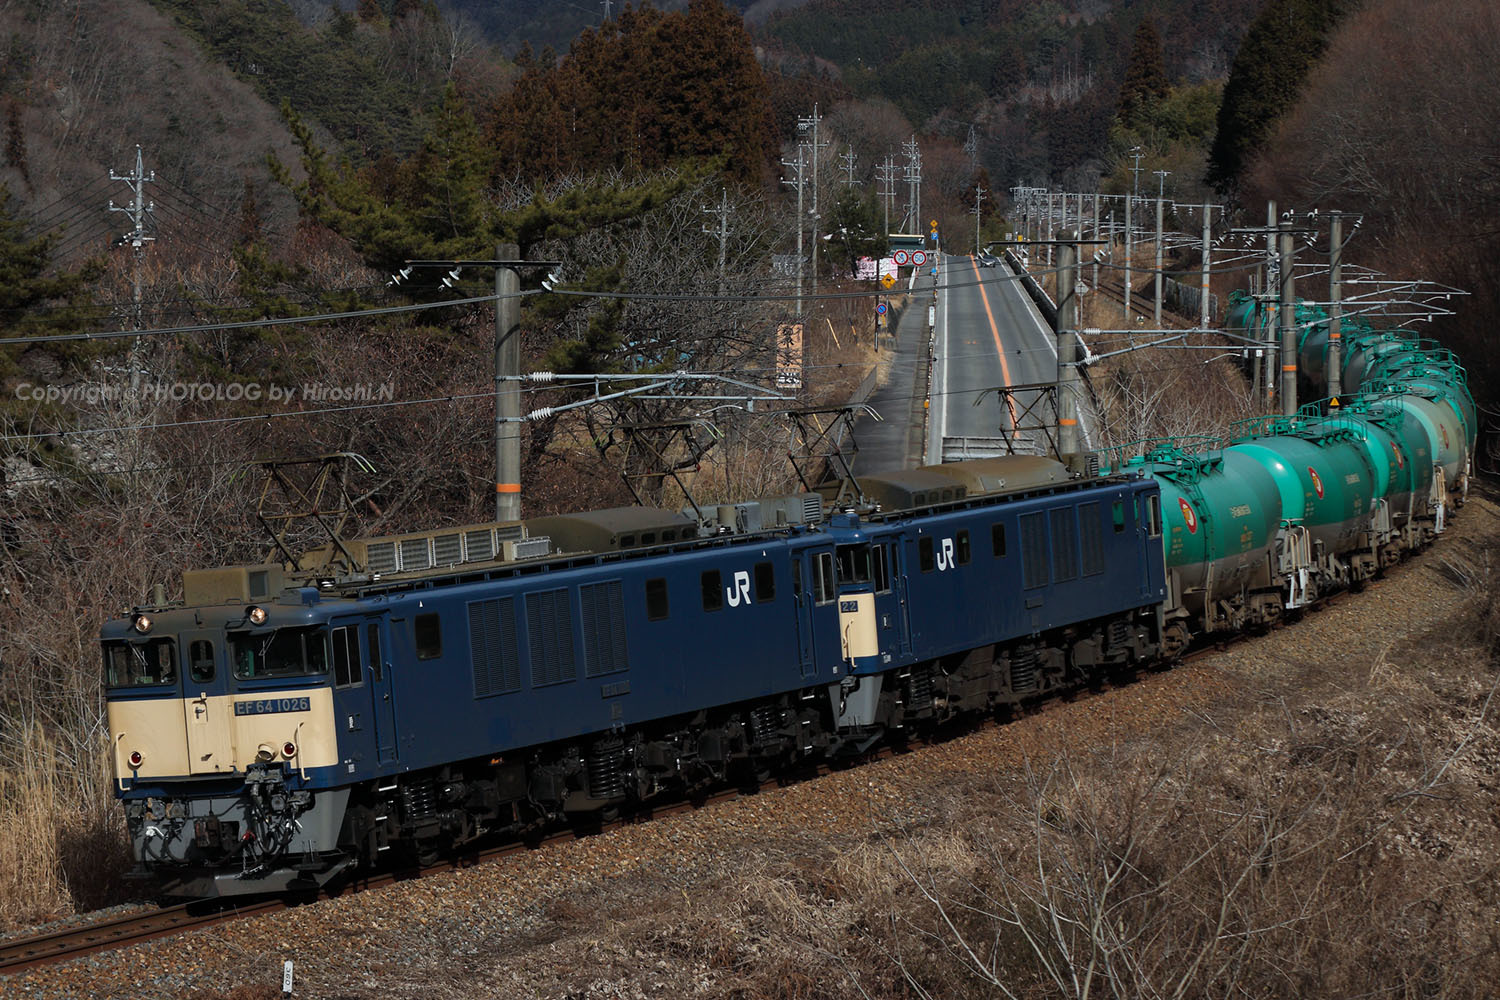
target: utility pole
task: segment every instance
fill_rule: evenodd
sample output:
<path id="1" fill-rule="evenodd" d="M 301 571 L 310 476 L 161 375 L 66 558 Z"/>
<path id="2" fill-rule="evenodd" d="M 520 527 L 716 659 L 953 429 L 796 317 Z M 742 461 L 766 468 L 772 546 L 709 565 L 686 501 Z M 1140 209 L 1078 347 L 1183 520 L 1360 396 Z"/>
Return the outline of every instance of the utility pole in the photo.
<path id="1" fill-rule="evenodd" d="M 981 224 L 981 201 L 986 190 L 976 184 L 975 195 L 975 205 L 974 209 L 976 230 L 976 258 L 981 251 L 981 236 L 980 232 Z"/>
<path id="2" fill-rule="evenodd" d="M 719 243 L 718 266 L 718 295 L 721 299 L 725 293 L 725 285 L 728 227 L 728 219 L 730 212 L 726 189 L 721 188 L 721 200 L 717 208 L 704 206 L 702 210 L 704 214 L 719 216 L 716 229 L 706 225 L 701 228 L 703 232 L 710 235 L 717 234 Z"/>
<path id="3" fill-rule="evenodd" d="M 519 521 L 521 510 L 520 428 L 521 382 L 507 377 L 520 375 L 520 328 L 519 273 L 504 263 L 520 260 L 519 247 L 515 244 L 501 244 L 497 247 L 495 281 L 496 303 L 494 371 L 495 386 L 496 520 L 500 522 Z"/>
<path id="4" fill-rule="evenodd" d="M 1341 347 L 1342 281 L 1341 276 L 1344 239 L 1342 222 L 1348 213 L 1331 212 L 1329 338 L 1328 342 L 1327 379 L 1331 406 L 1336 406 L 1342 391 L 1342 354 Z"/>
<path id="5" fill-rule="evenodd" d="M 1093 197 L 1093 239 L 1097 243 L 1101 240 L 1100 225 L 1100 195 L 1097 190 L 1097 179 L 1096 181 L 1096 190 Z M 1099 267 L 1098 248 L 1096 247 L 1093 263 L 1092 288 L 1098 289 L 1099 281 Z"/>
<path id="6" fill-rule="evenodd" d="M 1056 382 L 1058 387 L 1059 410 L 1058 444 L 1059 458 L 1067 464 L 1069 456 L 1079 453 L 1078 409 L 1077 394 L 1076 334 L 1077 324 L 1076 263 L 1079 248 L 1077 242 L 1065 242 L 1059 245 L 1058 295 L 1057 326 L 1056 332 L 1057 362 Z M 1075 241 L 1080 238 L 1076 231 L 1070 235 Z"/>
<path id="7" fill-rule="evenodd" d="M 1200 329 L 1207 329 L 1210 321 L 1210 264 L 1211 242 L 1211 220 L 1212 204 L 1205 203 L 1202 209 L 1203 213 L 1200 288 Z"/>
<path id="8" fill-rule="evenodd" d="M 819 173 L 818 164 L 820 148 L 828 144 L 819 138 L 819 127 L 821 119 L 816 102 L 812 116 L 799 118 L 798 123 L 799 131 L 810 131 L 811 135 L 812 163 L 811 172 L 813 236 L 812 245 L 812 292 L 816 298 L 818 283 L 818 258 L 821 239 L 820 231 L 821 226 L 818 201 L 819 197 Z"/>
<path id="9" fill-rule="evenodd" d="M 1279 227 L 1280 256 L 1281 260 L 1280 290 L 1281 376 L 1282 410 L 1283 416 L 1294 416 L 1297 411 L 1297 345 L 1295 315 L 1294 262 L 1294 240 L 1291 220 L 1283 220 Z"/>
<path id="10" fill-rule="evenodd" d="M 796 281 L 796 315 L 799 323 L 803 314 L 802 280 L 803 276 L 803 197 L 805 177 L 804 172 L 804 153 L 805 147 L 799 144 L 797 148 L 797 158 L 795 162 L 783 161 L 784 166 L 795 169 L 796 174 L 797 200 Z M 782 183 L 787 183 L 784 178 Z"/>
<path id="11" fill-rule="evenodd" d="M 1267 202 L 1266 241 L 1267 253 L 1266 280 L 1263 286 L 1267 304 L 1273 301 L 1275 280 L 1279 275 L 1277 260 L 1276 227 L 1278 222 L 1277 207 L 1274 199 Z M 1275 365 L 1277 354 L 1273 333 L 1267 330 L 1267 337 L 1264 372 L 1265 409 L 1269 414 L 1276 387 Z"/>
<path id="12" fill-rule="evenodd" d="M 908 185 L 908 218 L 915 227 L 920 227 L 921 210 L 920 203 L 921 157 L 919 146 L 914 135 L 909 141 L 903 144 L 903 150 L 907 159 L 905 178 Z"/>
<path id="13" fill-rule="evenodd" d="M 845 152 L 840 155 L 846 176 L 846 187 L 853 187 L 857 158 L 850 143 Z"/>
<path id="14" fill-rule="evenodd" d="M 110 170 L 110 180 L 123 182 L 132 190 L 132 199 L 128 205 L 118 207 L 111 199 L 108 204 L 109 211 L 126 213 L 132 224 L 131 231 L 116 239 L 115 245 L 129 244 L 134 251 L 133 279 L 133 329 L 142 330 L 143 265 L 145 244 L 155 239 L 146 233 L 146 216 L 154 213 L 154 203 L 144 200 L 144 184 L 155 182 L 154 171 L 148 174 L 144 171 L 142 149 L 137 143 L 135 168 L 132 174 L 120 175 Z M 140 343 L 138 337 L 132 353 L 139 351 Z M 133 358 L 132 369 L 136 362 Z"/>
<path id="15" fill-rule="evenodd" d="M 877 166 L 877 180 L 881 186 L 876 190 L 882 200 L 884 208 L 884 232 L 887 236 L 890 232 L 889 220 L 892 202 L 895 194 L 894 183 L 895 178 L 893 156 L 888 152 L 884 161 Z"/>
<path id="16" fill-rule="evenodd" d="M 1164 180 L 1171 172 L 1163 170 L 1158 170 L 1153 172 L 1159 179 L 1159 191 L 1156 206 L 1155 275 L 1154 320 L 1157 328 L 1161 328 L 1162 320 L 1164 284 L 1163 261 L 1163 246 Z"/>
<path id="17" fill-rule="evenodd" d="M 1132 204 L 1135 199 L 1133 195 L 1126 197 L 1124 227 L 1124 245 L 1125 249 L 1124 258 L 1124 318 L 1127 325 L 1132 321 L 1131 308 L 1133 240 Z"/>

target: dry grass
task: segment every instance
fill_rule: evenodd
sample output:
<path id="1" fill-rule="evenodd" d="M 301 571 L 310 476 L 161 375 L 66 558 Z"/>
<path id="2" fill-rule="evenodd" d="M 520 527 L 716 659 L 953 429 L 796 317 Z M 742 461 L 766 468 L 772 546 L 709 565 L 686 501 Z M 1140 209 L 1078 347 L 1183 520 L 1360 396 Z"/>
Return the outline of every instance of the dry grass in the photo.
<path id="1" fill-rule="evenodd" d="M 656 981 L 682 994 L 751 998 L 1273 996 L 1484 997 L 1500 987 L 1500 728 L 1496 651 L 1500 614 L 1489 553 L 1482 551 L 1412 571 L 1439 574 L 1460 585 L 1458 605 L 1440 626 L 1405 643 L 1389 642 L 1372 663 L 1334 656 L 1284 664 L 1272 673 L 1237 665 L 1231 693 L 1207 714 L 1121 742 L 1072 739 L 1034 753 L 1018 773 L 958 778 L 930 808 L 931 821 L 914 826 L 878 816 L 865 839 L 771 844 L 739 855 L 736 870 L 685 895 L 605 900 L 549 947 L 568 955 L 576 934 L 592 940 L 593 985 L 578 995 L 651 995 Z M 559 996 L 576 986 L 561 972 L 551 984 Z"/>
<path id="2" fill-rule="evenodd" d="M 130 862 L 123 820 L 107 788 L 110 780 L 108 756 L 104 747 L 84 762 L 81 772 L 61 755 L 40 726 L 31 725 L 22 733 L 16 758 L 0 773 L 0 914 L 0 929 L 16 928 L 104 905 L 121 897 L 120 875 Z"/>

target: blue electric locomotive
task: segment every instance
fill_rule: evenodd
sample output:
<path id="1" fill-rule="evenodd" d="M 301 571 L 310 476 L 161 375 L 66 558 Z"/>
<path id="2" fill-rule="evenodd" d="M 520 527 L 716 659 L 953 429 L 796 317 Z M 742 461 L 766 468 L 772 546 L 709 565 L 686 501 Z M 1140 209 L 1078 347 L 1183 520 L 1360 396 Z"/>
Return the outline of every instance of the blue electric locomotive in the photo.
<path id="1" fill-rule="evenodd" d="M 669 511 L 629 508 L 345 542 L 281 563 L 186 572 L 183 602 L 140 608 L 105 625 L 102 636 L 118 785 L 138 861 L 171 893 L 196 896 L 270 892 L 320 885 L 394 851 L 421 859 L 491 834 L 521 836 L 546 824 L 772 771 L 798 760 L 858 753 L 888 734 L 907 734 L 961 712 L 1012 703 L 1157 655 L 1162 632 L 1162 516 L 1156 483 L 1136 475 L 1074 479 L 1055 461 L 1017 456 L 861 479 L 865 507 L 834 509 L 815 493 L 723 506 L 701 520 Z"/>

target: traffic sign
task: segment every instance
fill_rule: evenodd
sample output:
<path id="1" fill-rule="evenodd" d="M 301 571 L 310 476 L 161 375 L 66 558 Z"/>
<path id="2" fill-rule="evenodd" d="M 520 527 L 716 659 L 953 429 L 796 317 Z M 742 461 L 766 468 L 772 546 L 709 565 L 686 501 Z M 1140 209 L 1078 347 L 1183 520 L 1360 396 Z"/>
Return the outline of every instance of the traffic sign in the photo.
<path id="1" fill-rule="evenodd" d="M 894 275 L 888 272 L 881 279 L 881 284 L 887 289 L 891 288 L 896 284 L 896 279 Z"/>
<path id="2" fill-rule="evenodd" d="M 906 265 L 910 260 L 910 256 L 907 250 L 903 249 L 899 249 L 894 252 L 893 257 L 894 263 L 898 266 Z M 921 251 L 916 252 L 921 254 Z"/>
<path id="3" fill-rule="evenodd" d="M 911 262 L 917 266 L 921 266 L 925 264 L 927 260 L 927 255 L 925 251 L 919 250 L 911 253 Z"/>
<path id="4" fill-rule="evenodd" d="M 884 302 L 876 303 L 875 311 L 877 315 L 884 315 L 887 310 L 887 306 Z"/>

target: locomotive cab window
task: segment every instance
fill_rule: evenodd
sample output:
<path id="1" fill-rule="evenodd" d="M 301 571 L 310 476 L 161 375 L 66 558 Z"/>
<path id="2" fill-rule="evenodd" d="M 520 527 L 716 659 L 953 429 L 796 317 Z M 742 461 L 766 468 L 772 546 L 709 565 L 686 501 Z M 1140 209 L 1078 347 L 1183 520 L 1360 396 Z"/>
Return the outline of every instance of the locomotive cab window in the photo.
<path id="1" fill-rule="evenodd" d="M 869 547 L 865 545 L 842 545 L 837 548 L 837 558 L 838 582 L 845 585 L 854 584 L 863 584 L 871 582 L 870 553 Z"/>
<path id="2" fill-rule="evenodd" d="M 1147 499 L 1147 521 L 1148 533 L 1150 537 L 1160 537 L 1162 533 L 1162 519 L 1159 495 L 1150 495 Z"/>
<path id="3" fill-rule="evenodd" d="M 1114 533 L 1119 534 L 1125 532 L 1125 523 L 1124 506 L 1123 501 L 1118 499 L 1113 502 L 1112 508 L 1113 524 Z"/>
<path id="4" fill-rule="evenodd" d="M 189 646 L 189 674 L 192 681 L 199 684 L 211 682 L 215 675 L 215 661 L 213 645 L 209 640 L 195 640 Z"/>
<path id="5" fill-rule="evenodd" d="M 931 536 L 919 538 L 919 566 L 921 571 L 925 573 L 933 571 L 935 567 L 934 544 Z"/>
<path id="6" fill-rule="evenodd" d="M 812 586 L 815 603 L 824 604 L 833 601 L 836 595 L 836 581 L 833 553 L 819 552 L 814 557 L 812 568 Z"/>
<path id="7" fill-rule="evenodd" d="M 113 641 L 102 644 L 107 687 L 153 687 L 175 683 L 176 646 L 173 640 L 161 638 L 140 642 Z"/>
<path id="8" fill-rule="evenodd" d="M 417 614 L 414 619 L 414 634 L 417 656 L 419 660 L 437 659 L 442 655 L 442 639 L 440 619 L 437 613 Z"/>
<path id="9" fill-rule="evenodd" d="M 773 565 L 769 562 L 761 562 L 754 565 L 755 600 L 762 603 L 774 600 L 775 594 L 775 578 Z"/>
<path id="10" fill-rule="evenodd" d="M 957 565 L 967 565 L 970 561 L 971 555 L 970 533 L 966 530 L 959 530 L 956 535 L 955 556 Z"/>
<path id="11" fill-rule="evenodd" d="M 1006 556 L 1006 536 L 1005 525 L 1002 523 L 994 523 L 991 528 L 992 546 L 993 555 L 998 558 Z"/>
<path id="12" fill-rule="evenodd" d="M 702 572 L 700 579 L 703 609 L 706 613 L 721 610 L 724 604 L 724 593 L 722 587 L 721 572 L 716 570 Z"/>
<path id="13" fill-rule="evenodd" d="M 281 628 L 266 633 L 229 632 L 230 651 L 236 677 L 246 679 L 325 674 L 328 668 L 327 634 L 323 628 L 314 627 Z"/>
<path id="14" fill-rule="evenodd" d="M 876 592 L 881 593 L 888 592 L 891 588 L 891 577 L 889 561 L 889 549 L 887 545 L 882 544 L 873 547 L 872 554 L 872 561 L 874 588 Z"/>
<path id="15" fill-rule="evenodd" d="M 331 634 L 332 644 L 332 654 L 336 687 L 352 686 L 362 683 L 362 673 L 359 663 L 358 634 L 357 626 L 346 626 L 333 629 Z"/>
<path id="16" fill-rule="evenodd" d="M 669 616 L 669 603 L 666 579 L 662 578 L 653 578 L 647 580 L 645 584 L 645 592 L 648 621 L 659 621 L 666 620 Z"/>
<path id="17" fill-rule="evenodd" d="M 368 655 L 372 680 L 378 683 L 383 680 L 383 662 L 381 656 L 379 625 L 375 624 L 369 624 L 366 631 Z"/>

